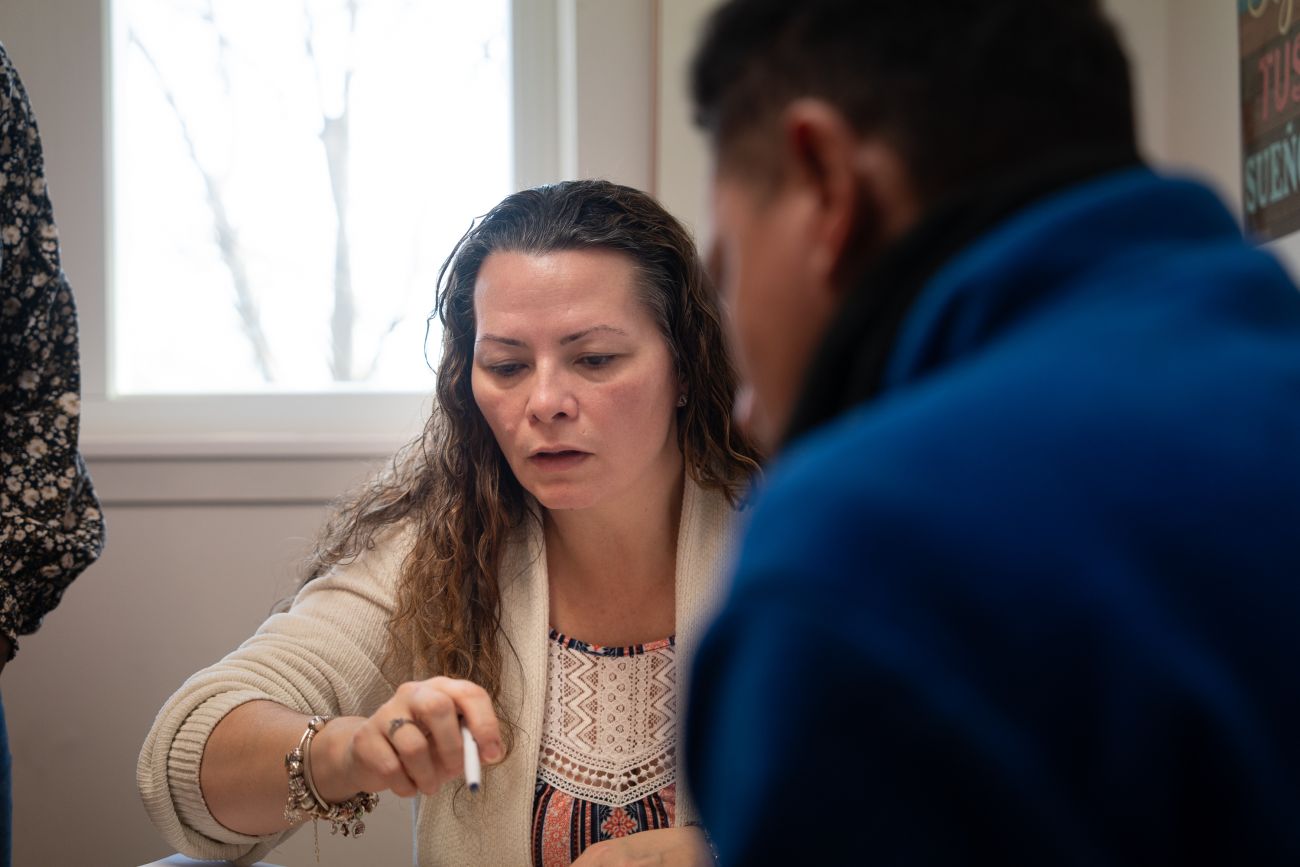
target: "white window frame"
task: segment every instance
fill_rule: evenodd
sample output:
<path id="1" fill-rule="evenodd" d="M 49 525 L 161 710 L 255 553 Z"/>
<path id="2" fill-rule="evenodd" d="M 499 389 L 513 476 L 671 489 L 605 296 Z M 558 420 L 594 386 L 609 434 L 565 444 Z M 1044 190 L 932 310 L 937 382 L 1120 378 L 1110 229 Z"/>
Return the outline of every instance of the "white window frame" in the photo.
<path id="1" fill-rule="evenodd" d="M 83 404 L 82 447 L 92 457 L 207 455 L 383 455 L 417 433 L 431 406 L 428 394 L 114 395 L 110 391 L 111 335 L 112 176 L 109 0 L 5 0 L 0 12 L 0 34 L 31 94 L 42 135 L 63 256 L 80 312 Z M 569 177 L 605 177 L 652 191 L 656 165 L 657 0 L 516 0 L 512 3 L 515 165 L 516 186 L 521 188 Z"/>

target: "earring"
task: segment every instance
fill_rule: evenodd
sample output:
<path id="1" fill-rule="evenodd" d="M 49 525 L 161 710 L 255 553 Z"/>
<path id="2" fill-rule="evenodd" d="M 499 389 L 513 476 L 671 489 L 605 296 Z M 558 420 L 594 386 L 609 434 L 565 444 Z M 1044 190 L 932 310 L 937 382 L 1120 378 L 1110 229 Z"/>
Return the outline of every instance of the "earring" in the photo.
<path id="1" fill-rule="evenodd" d="M 676 405 L 679 408 L 685 407 L 687 403 L 687 399 L 685 393 L 679 395 Z"/>

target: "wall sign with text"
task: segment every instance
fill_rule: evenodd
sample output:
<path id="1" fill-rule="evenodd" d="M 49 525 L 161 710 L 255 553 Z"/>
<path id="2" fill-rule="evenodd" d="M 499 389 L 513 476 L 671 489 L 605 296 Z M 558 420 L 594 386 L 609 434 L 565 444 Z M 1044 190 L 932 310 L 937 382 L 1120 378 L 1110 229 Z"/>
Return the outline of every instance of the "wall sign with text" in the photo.
<path id="1" fill-rule="evenodd" d="M 1296 0 L 1238 0 L 1242 131 L 1243 202 L 1246 228 L 1260 240 L 1272 240 L 1300 229 L 1300 20 L 1296 20 Z"/>

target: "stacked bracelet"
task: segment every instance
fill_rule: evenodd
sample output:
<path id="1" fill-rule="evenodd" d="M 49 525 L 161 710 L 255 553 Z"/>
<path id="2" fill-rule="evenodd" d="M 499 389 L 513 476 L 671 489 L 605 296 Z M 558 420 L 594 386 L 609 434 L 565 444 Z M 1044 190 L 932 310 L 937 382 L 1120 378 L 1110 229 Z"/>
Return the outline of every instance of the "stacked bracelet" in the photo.
<path id="1" fill-rule="evenodd" d="M 308 818 L 329 820 L 332 834 L 342 832 L 343 836 L 359 836 L 365 831 L 364 814 L 373 811 L 378 802 L 378 795 L 370 792 L 361 792 L 338 804 L 329 804 L 321 798 L 314 785 L 310 765 L 310 747 L 312 739 L 333 717 L 316 715 L 312 717 L 297 746 L 286 755 L 285 762 L 289 780 L 289 796 L 284 815 L 288 821 L 295 824 Z"/>

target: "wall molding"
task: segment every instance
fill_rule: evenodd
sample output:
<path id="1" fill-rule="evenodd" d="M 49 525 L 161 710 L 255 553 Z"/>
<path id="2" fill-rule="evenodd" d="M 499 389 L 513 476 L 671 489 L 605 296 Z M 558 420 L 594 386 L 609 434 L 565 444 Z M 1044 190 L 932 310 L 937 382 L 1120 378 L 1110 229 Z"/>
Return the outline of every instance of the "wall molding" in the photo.
<path id="1" fill-rule="evenodd" d="M 390 456 L 255 456 L 251 457 L 191 456 L 153 456 L 88 457 L 87 462 L 100 502 L 105 509 L 134 508 L 221 506 L 233 508 L 276 506 L 325 506 L 340 498 L 382 467 Z"/>

